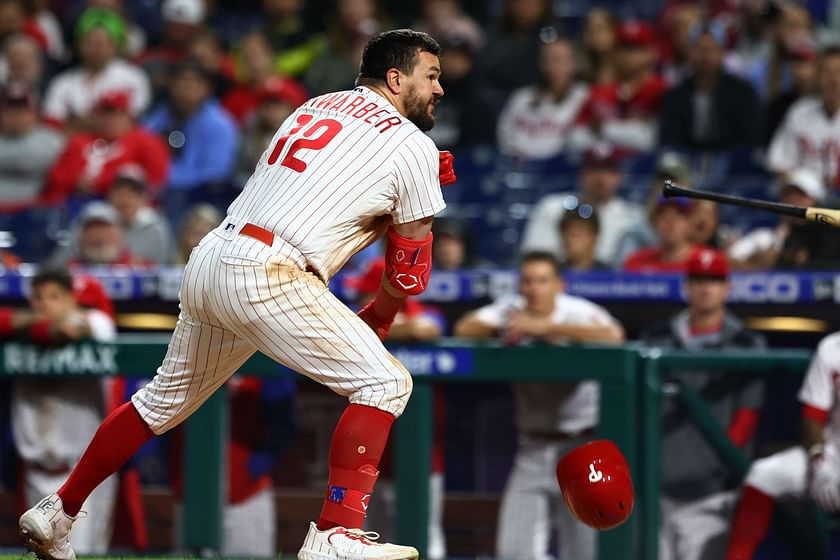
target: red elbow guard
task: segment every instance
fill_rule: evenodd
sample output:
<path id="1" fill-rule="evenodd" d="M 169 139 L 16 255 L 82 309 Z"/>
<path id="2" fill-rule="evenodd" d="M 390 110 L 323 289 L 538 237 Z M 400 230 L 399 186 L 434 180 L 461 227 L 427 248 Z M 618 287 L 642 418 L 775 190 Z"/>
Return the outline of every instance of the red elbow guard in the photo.
<path id="1" fill-rule="evenodd" d="M 421 294 L 425 290 L 432 267 L 432 246 L 433 236 L 431 232 L 424 240 L 412 240 L 399 235 L 392 226 L 388 231 L 388 240 L 385 257 L 386 265 L 385 275 L 392 287 L 405 294 L 413 296 Z"/>

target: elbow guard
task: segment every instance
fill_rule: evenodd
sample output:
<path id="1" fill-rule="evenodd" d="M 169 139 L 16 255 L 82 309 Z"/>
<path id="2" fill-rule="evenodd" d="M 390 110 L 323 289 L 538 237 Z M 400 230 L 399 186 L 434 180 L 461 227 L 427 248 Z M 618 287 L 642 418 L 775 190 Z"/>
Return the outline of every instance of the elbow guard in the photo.
<path id="1" fill-rule="evenodd" d="M 385 276 L 392 287 L 408 296 L 415 296 L 420 294 L 425 290 L 432 267 L 432 246 L 433 236 L 431 232 L 424 240 L 412 240 L 399 235 L 392 226 L 388 231 L 388 239 L 385 258 L 386 262 Z"/>

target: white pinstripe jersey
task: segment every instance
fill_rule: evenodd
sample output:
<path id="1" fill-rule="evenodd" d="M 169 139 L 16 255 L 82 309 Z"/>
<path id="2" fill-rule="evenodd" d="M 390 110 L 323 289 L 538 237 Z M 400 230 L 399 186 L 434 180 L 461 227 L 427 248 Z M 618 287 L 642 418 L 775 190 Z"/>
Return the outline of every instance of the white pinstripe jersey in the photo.
<path id="1" fill-rule="evenodd" d="M 365 87 L 358 87 L 353 90 L 326 94 L 309 100 L 292 114 L 275 134 L 243 191 L 228 208 L 228 215 L 268 229 L 300 251 L 311 266 L 327 281 L 354 254 L 380 237 L 390 223 L 406 223 L 434 215 L 445 207 L 439 181 L 439 155 L 434 142 L 403 116 L 382 96 Z"/>
<path id="2" fill-rule="evenodd" d="M 819 344 L 810 364 L 798 396 L 799 401 L 806 405 L 825 412 L 827 416 L 824 434 L 826 440 L 840 449 L 840 361 L 840 332 L 836 332 L 825 337 Z"/>

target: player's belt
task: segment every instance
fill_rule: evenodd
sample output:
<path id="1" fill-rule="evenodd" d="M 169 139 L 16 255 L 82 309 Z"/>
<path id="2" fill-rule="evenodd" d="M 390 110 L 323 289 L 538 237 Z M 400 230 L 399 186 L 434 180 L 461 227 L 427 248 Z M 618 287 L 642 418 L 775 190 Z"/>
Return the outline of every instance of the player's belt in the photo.
<path id="1" fill-rule="evenodd" d="M 273 245 L 275 237 L 274 233 L 266 229 L 251 223 L 247 223 L 240 229 L 240 234 L 247 236 L 262 242 L 270 247 Z M 314 274 L 323 280 L 320 274 L 310 265 L 306 263 L 304 270 Z"/>
<path id="2" fill-rule="evenodd" d="M 270 247 L 273 245 L 275 236 L 274 233 L 266 229 L 251 223 L 246 223 L 240 231 L 240 234 L 247 236 L 262 242 Z"/>

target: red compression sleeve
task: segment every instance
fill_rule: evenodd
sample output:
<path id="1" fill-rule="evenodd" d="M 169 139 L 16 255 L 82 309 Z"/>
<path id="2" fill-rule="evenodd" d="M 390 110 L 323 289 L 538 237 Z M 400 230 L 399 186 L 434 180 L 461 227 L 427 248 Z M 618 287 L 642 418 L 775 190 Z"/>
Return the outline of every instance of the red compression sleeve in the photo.
<path id="1" fill-rule="evenodd" d="M 732 422 L 727 431 L 727 434 L 731 441 L 738 447 L 742 447 L 746 445 L 753 436 L 758 425 L 759 416 L 757 411 L 753 409 L 740 409 L 735 412 Z"/>

